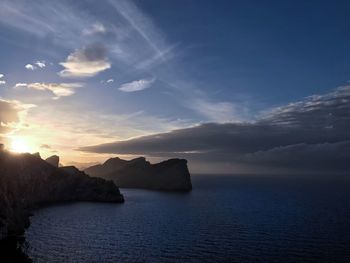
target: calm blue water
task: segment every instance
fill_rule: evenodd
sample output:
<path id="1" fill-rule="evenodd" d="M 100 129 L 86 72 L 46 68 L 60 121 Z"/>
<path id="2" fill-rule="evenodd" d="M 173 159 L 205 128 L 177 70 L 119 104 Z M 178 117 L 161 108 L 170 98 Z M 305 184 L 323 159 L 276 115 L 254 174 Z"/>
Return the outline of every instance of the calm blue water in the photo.
<path id="1" fill-rule="evenodd" d="M 28 254 L 36 262 L 350 262 L 350 183 L 344 181 L 288 179 L 271 179 L 213 176 L 193 176 L 194 190 L 188 194 L 181 194 L 136 190 L 122 190 L 126 200 L 125 204 L 77 203 L 47 207 L 36 211 L 26 235 L 28 243 Z"/>

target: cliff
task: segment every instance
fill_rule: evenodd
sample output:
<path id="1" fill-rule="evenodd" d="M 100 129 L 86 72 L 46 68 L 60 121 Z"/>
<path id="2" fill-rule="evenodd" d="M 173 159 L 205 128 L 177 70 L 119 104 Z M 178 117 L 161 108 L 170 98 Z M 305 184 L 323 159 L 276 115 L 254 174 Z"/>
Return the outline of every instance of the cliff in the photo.
<path id="1" fill-rule="evenodd" d="M 108 179 L 112 179 L 119 187 L 126 188 L 139 188 L 156 190 L 179 191 L 188 191 L 192 189 L 190 174 L 187 165 L 187 161 L 183 159 L 171 159 L 155 164 L 151 164 L 142 157 L 127 161 L 117 157 L 109 159 L 103 164 L 90 167 L 84 170 L 88 174 L 92 176 L 101 177 Z"/>
<path id="2" fill-rule="evenodd" d="M 14 154 L 4 151 L 0 151 L 0 240 L 8 237 L 21 235 L 29 223 L 30 209 L 41 204 L 65 201 L 90 201 L 113 202 L 123 202 L 123 197 L 114 183 L 100 178 L 92 178 L 82 172 L 69 172 L 74 169 L 72 167 L 68 172 L 66 168 L 58 168 L 46 162 L 36 155 L 26 154 Z"/>

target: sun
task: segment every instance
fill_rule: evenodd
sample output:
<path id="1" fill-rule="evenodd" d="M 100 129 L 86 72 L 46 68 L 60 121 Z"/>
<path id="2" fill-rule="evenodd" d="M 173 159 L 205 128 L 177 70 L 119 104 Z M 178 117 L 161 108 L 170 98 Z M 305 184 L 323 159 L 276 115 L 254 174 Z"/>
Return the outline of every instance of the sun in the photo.
<path id="1" fill-rule="evenodd" d="M 13 139 L 10 150 L 13 152 L 20 153 L 30 152 L 31 149 L 30 148 L 28 144 L 25 140 L 20 138 L 15 138 L 17 139 Z"/>

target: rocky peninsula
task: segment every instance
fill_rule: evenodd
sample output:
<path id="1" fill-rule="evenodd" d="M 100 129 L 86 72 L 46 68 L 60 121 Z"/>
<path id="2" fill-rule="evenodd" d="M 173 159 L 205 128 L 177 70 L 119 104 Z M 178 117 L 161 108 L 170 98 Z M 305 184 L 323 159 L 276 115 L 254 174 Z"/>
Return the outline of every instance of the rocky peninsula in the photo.
<path id="1" fill-rule="evenodd" d="M 29 219 L 32 209 L 43 204 L 50 204 L 55 202 L 76 201 L 123 202 L 124 199 L 116 185 L 111 181 L 107 181 L 101 178 L 93 178 L 73 168 L 57 168 L 58 161 L 56 157 L 52 158 L 55 161 L 53 165 L 43 160 L 37 155 L 33 155 L 28 153 L 22 154 L 15 154 L 4 150 L 2 145 L 0 152 L 0 241 L 12 237 L 21 236 L 26 228 L 29 226 Z"/>

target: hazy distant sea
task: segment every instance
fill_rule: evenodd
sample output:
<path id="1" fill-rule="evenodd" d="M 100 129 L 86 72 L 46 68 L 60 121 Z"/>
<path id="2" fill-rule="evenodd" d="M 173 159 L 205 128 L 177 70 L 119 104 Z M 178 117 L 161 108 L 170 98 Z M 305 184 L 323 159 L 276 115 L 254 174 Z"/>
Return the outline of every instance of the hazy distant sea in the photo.
<path id="1" fill-rule="evenodd" d="M 257 262 L 350 262 L 350 182 L 335 180 L 313 180 L 282 178 L 259 178 L 231 176 L 193 176 L 194 190 L 190 193 L 170 193 L 140 190 L 122 190 L 126 200 L 125 204 L 77 203 L 47 207 L 36 211 L 26 235 L 28 246 L 27 252 L 34 262 Z"/>

